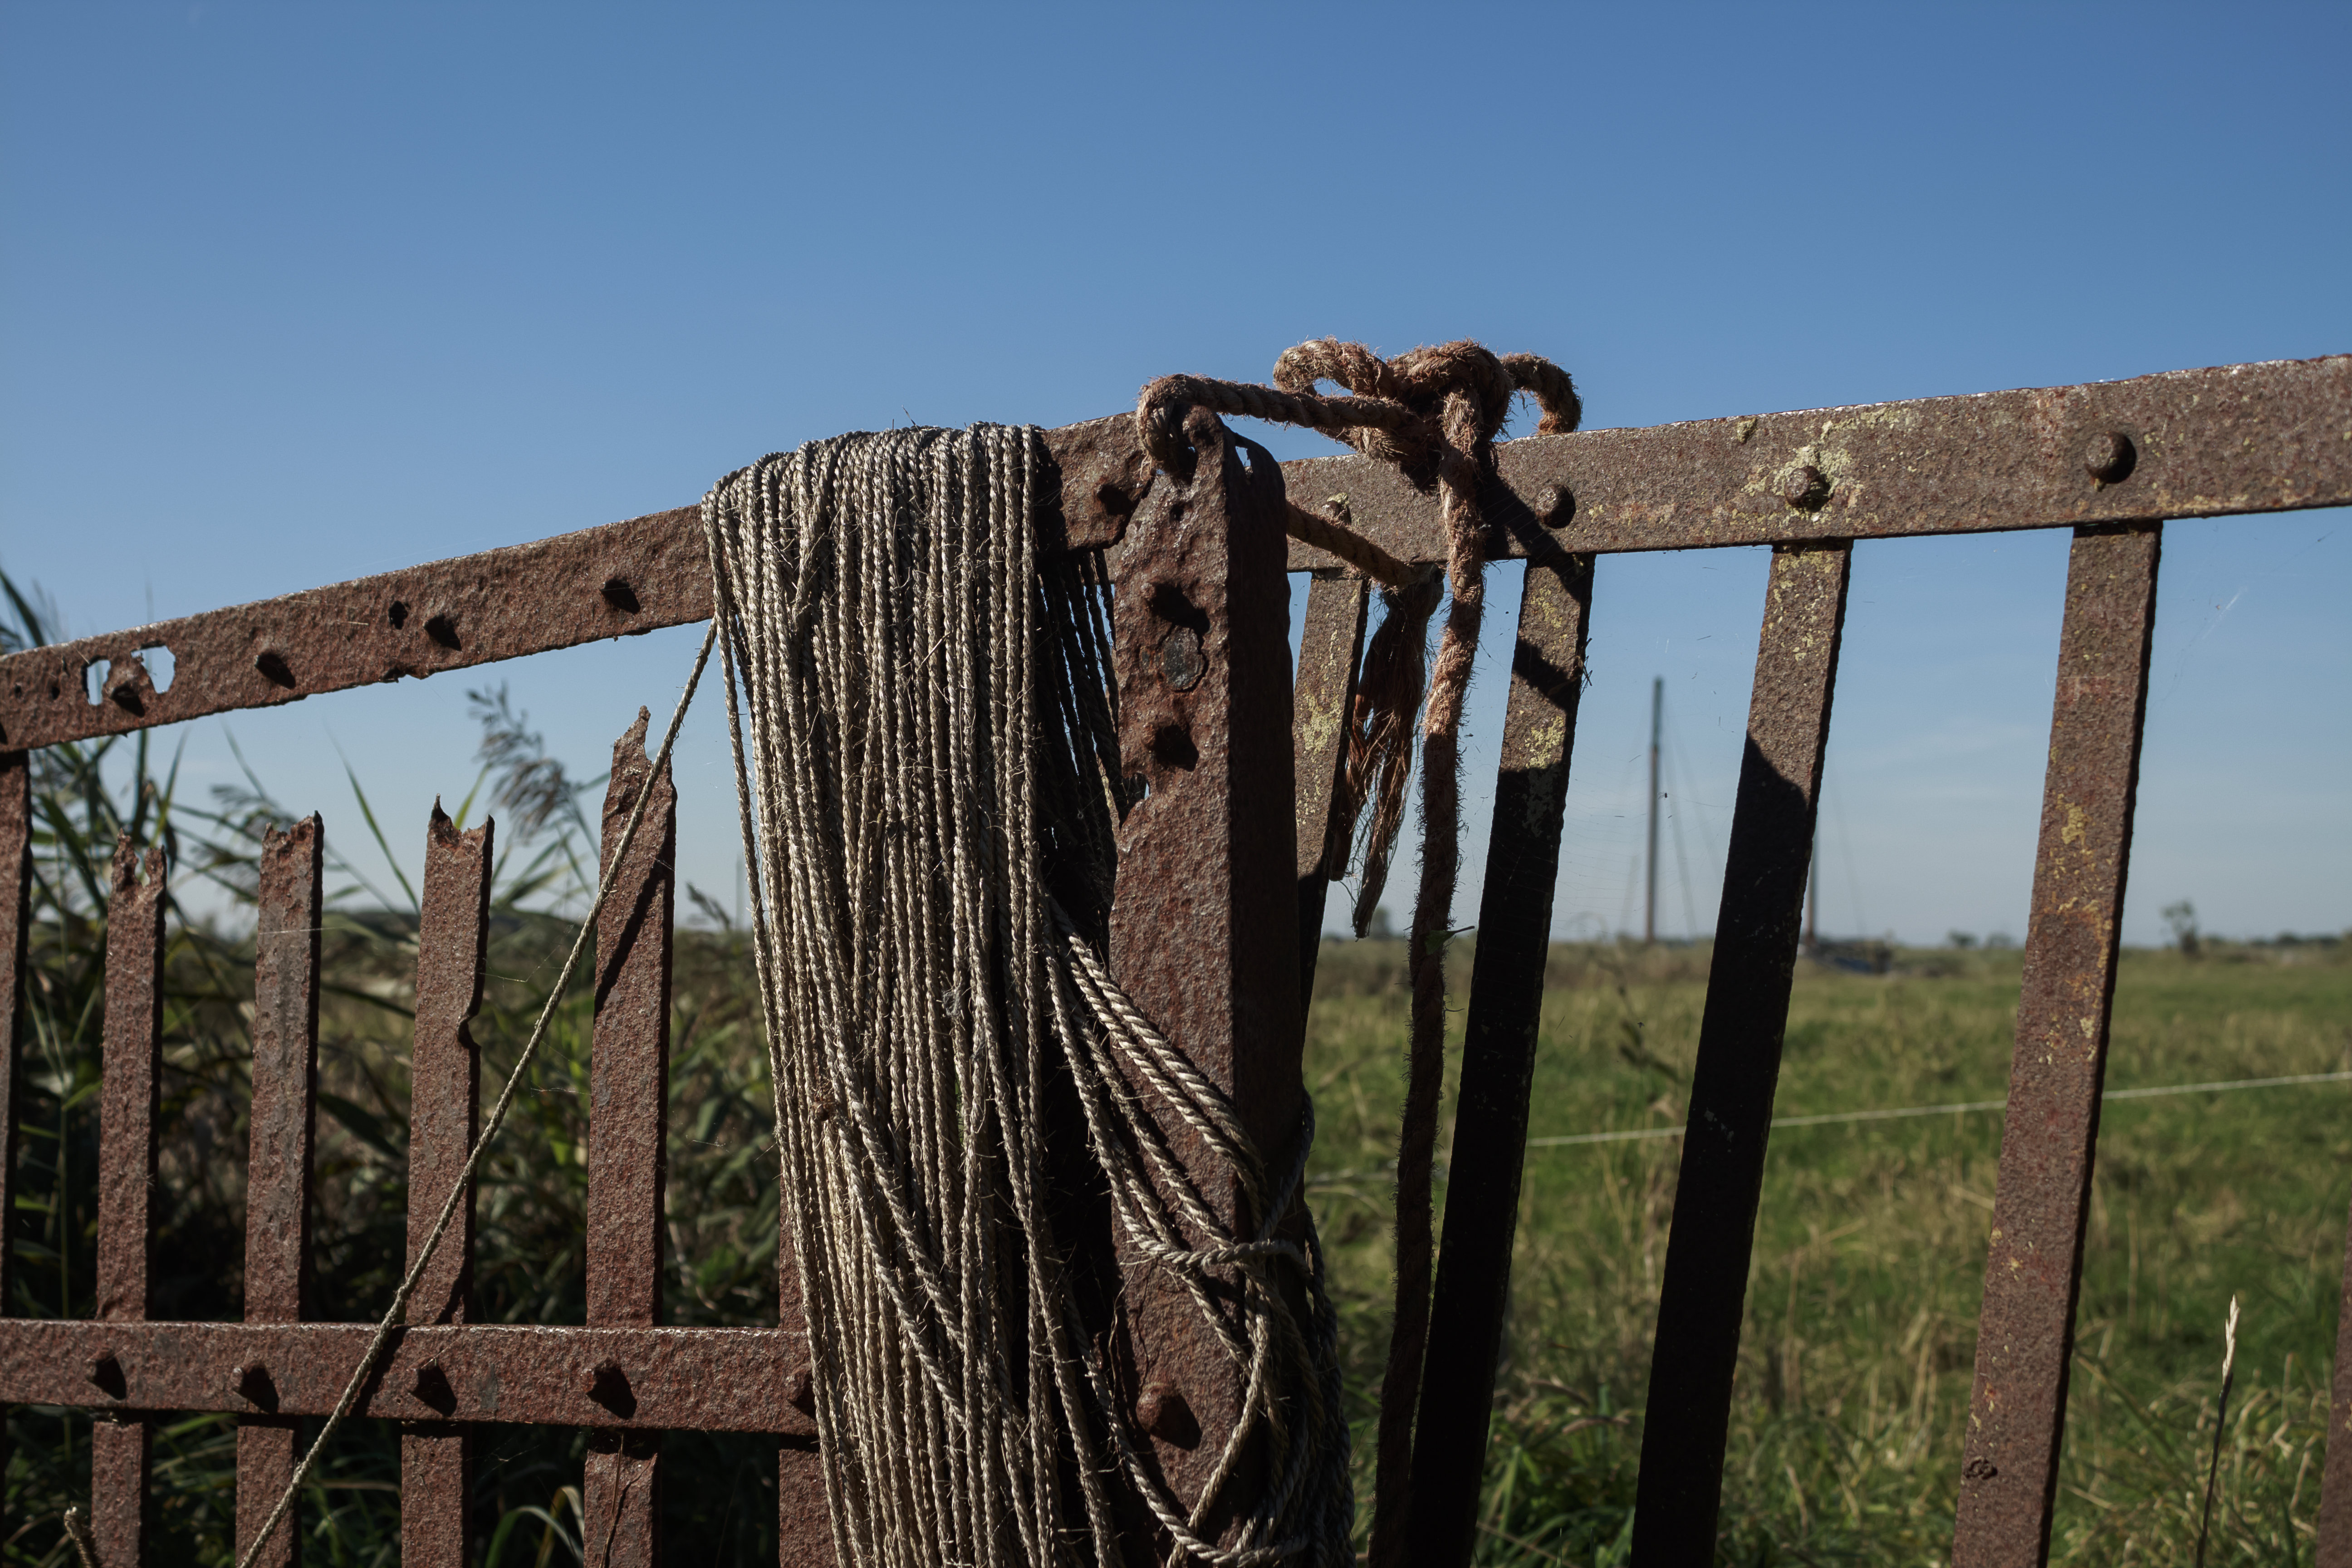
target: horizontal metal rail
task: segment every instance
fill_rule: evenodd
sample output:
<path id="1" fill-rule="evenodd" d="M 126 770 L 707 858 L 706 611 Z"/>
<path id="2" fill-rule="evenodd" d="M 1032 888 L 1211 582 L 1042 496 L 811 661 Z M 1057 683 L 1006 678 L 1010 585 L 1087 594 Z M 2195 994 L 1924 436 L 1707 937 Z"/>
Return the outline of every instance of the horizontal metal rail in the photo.
<path id="1" fill-rule="evenodd" d="M 749 1431 L 814 1437 L 814 1423 L 791 1400 L 807 1359 L 804 1334 L 788 1328 L 600 1328 L 579 1326 L 446 1325 L 405 1328 L 355 1414 L 403 1421 L 548 1424 L 594 1427 Z M 125 1412 L 218 1411 L 247 1415 L 323 1415 L 331 1412 L 374 1329 L 365 1323 L 163 1322 L 9 1319 L 0 1333 L 0 1403 L 85 1407 Z"/>
<path id="2" fill-rule="evenodd" d="M 1502 445 L 1483 504 L 1497 558 L 1525 555 L 1527 540 L 1546 530 L 1569 552 L 1599 553 L 1996 531 L 2352 505 L 2352 354 L 2171 373 L 2122 381 L 1532 437 Z M 449 670 L 706 619 L 710 610 L 698 512 L 687 507 L 519 545 L 19 653 L 0 660 L 0 749 L 22 750 L 293 700 L 331 690 Z M 1436 501 L 1383 463 L 1348 456 L 1284 464 L 1287 489 L 1310 503 L 1346 493 L 1359 529 L 1393 555 L 1422 563 L 1444 558 Z M 1064 470 L 1065 538 L 1075 546 L 1113 542 L 1152 479 L 1122 416 L 1053 430 L 1047 439 Z M 138 655 L 169 648 L 176 672 L 169 691 L 157 692 Z M 1292 571 L 1339 566 L 1326 552 L 1292 542 Z M 86 671 L 110 665 L 99 700 L 89 696 Z"/>

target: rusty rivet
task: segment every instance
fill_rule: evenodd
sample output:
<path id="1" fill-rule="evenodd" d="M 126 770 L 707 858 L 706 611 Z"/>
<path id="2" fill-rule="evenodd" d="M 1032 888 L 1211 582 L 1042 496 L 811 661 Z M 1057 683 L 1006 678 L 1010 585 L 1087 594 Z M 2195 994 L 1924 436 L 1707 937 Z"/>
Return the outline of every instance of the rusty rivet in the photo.
<path id="1" fill-rule="evenodd" d="M 815 1405 L 811 1370 L 804 1366 L 795 1371 L 789 1379 L 787 1393 L 788 1403 L 806 1415 L 814 1416 Z"/>
<path id="2" fill-rule="evenodd" d="M 1171 633 L 1162 647 L 1161 660 L 1164 675 L 1174 690 L 1188 691 L 1200 681 L 1206 669 L 1200 634 L 1190 627 L 1179 627 Z"/>
<path id="3" fill-rule="evenodd" d="M 455 651 L 461 650 L 462 645 L 454 622 L 446 615 L 436 615 L 426 621 L 425 627 L 427 637 L 438 646 Z"/>
<path id="4" fill-rule="evenodd" d="M 604 601 L 614 610 L 632 615 L 639 613 L 641 607 L 639 599 L 632 585 L 624 579 L 614 577 L 606 581 L 600 591 Z"/>
<path id="5" fill-rule="evenodd" d="M 409 616 L 409 606 L 403 601 L 394 600 L 389 606 L 387 617 L 392 627 L 396 630 L 404 628 Z"/>
<path id="6" fill-rule="evenodd" d="M 284 689 L 292 689 L 297 682 L 284 657 L 275 650 L 265 650 L 256 656 L 254 662 L 255 668 L 271 683 Z"/>
<path id="7" fill-rule="evenodd" d="M 616 1377 L 621 1370 L 617 1363 L 610 1358 L 592 1363 L 583 1363 L 577 1372 L 576 1385 L 580 1393 L 593 1397 L 607 1379 Z"/>
<path id="8" fill-rule="evenodd" d="M 1187 1447 L 1199 1441 L 1199 1426 L 1181 1390 L 1164 1380 L 1147 1383 L 1138 1400 L 1135 1412 L 1138 1426 L 1155 1438 Z"/>
<path id="9" fill-rule="evenodd" d="M 1547 527 L 1557 529 L 1566 526 L 1573 516 L 1573 499 L 1563 487 L 1552 485 L 1545 488 L 1537 498 L 1537 509 L 1539 519 Z"/>
<path id="10" fill-rule="evenodd" d="M 234 1365 L 230 1374 L 230 1388 L 250 1401 L 257 1402 L 259 1394 L 267 1389 L 268 1380 L 266 1366 L 257 1363 Z"/>
<path id="11" fill-rule="evenodd" d="M 2092 437 L 2084 451 L 2084 465 L 2090 476 L 2102 484 L 2116 483 L 2128 477 L 2136 465 L 2136 447 L 2127 435 L 2113 431 L 2101 433 Z"/>
<path id="12" fill-rule="evenodd" d="M 413 1380 L 413 1393 L 421 1399 L 447 1388 L 447 1381 L 437 1361 L 428 1360 L 419 1364 L 415 1371 Z"/>
<path id="13" fill-rule="evenodd" d="M 1790 506 L 1804 510 L 1817 509 L 1826 499 L 1830 489 L 1829 481 L 1816 467 L 1805 465 L 1788 475 L 1781 487 L 1780 495 Z"/>

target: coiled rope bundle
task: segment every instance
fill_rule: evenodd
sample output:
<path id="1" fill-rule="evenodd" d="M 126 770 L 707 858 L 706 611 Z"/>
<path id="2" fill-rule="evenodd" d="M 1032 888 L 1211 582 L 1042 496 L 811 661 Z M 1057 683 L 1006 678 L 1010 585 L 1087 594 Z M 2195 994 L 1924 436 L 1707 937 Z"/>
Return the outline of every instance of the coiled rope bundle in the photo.
<path id="1" fill-rule="evenodd" d="M 1222 1094 L 1118 992 L 1097 947 L 1061 910 L 1109 907 L 1123 800 L 1098 560 L 1039 554 L 1034 524 L 1048 458 L 1036 430 L 987 426 L 845 436 L 769 458 L 722 480 L 704 500 L 776 1102 L 776 1134 L 808 1325 L 815 1409 L 838 1558 L 845 1564 L 1119 1563 L 1117 1489 L 1131 1489 L 1188 1558 L 1226 1565 L 1349 1563 L 1351 1502 L 1333 1318 L 1317 1243 L 1276 1234 L 1297 1202 L 1312 1121 L 1270 1172 Z M 1092 1154 L 1131 1250 L 1181 1279 L 1233 1359 L 1249 1393 L 1213 1481 L 1188 1510 L 1160 1485 L 1073 1302 L 1045 1135 L 1049 1083 L 1066 1073 L 1076 1089 Z M 1201 1200 L 1161 1131 L 1180 1121 L 1202 1133 L 1267 1221 L 1257 1235 L 1232 1235 Z M 1249 1445 L 1265 1457 L 1264 1484 L 1236 1538 L 1223 1545 L 1198 1534 Z"/>

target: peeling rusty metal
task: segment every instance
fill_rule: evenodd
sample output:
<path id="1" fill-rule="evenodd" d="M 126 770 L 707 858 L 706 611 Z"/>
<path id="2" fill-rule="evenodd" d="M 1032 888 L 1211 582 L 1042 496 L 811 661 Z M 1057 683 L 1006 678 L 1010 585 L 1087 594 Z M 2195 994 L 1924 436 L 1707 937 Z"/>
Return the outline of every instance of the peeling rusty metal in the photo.
<path id="1" fill-rule="evenodd" d="M 1634 1555 L 1644 1563 L 1707 1568 L 1715 1562 L 1717 1510 L 1745 1292 L 1794 967 L 1850 574 L 1850 544 L 1777 546 L 1769 574 L 1747 736 L 1689 1102 L 1653 1352 L 1633 1527 Z"/>
<path id="2" fill-rule="evenodd" d="M 587 1208 L 587 1321 L 597 1326 L 655 1326 L 661 1318 L 662 1210 L 666 1169 L 666 1101 L 671 981 L 677 792 L 666 765 L 599 921 L 591 1071 L 590 1167 Z M 635 725 L 617 742 L 604 809 L 604 875 L 652 765 L 645 745 L 649 715 L 642 707 Z"/>
<path id="3" fill-rule="evenodd" d="M 151 1307 L 152 1204 L 157 1171 L 160 1102 L 162 990 L 166 874 L 162 847 L 150 847 L 143 862 L 129 834 L 121 835 L 112 862 L 108 918 L 102 1063 L 96 1316 L 110 1328 L 145 1321 Z M 97 1425 L 93 1431 L 91 1529 L 103 1563 L 144 1563 L 152 1512 L 149 1490 L 153 1426 L 151 1419 L 134 1415 Z M 82 1362 L 103 1378 L 103 1350 Z"/>
<path id="4" fill-rule="evenodd" d="M 478 1128 L 479 1055 L 468 1026 L 480 1005 L 486 963 L 492 866 L 494 822 L 460 833 L 436 800 L 429 823 L 420 924 L 411 1081 L 411 1126 L 408 1156 L 409 1259 L 420 1254 L 448 1193 L 462 1173 Z M 469 1192 L 410 1300 L 406 1321 L 414 1325 L 466 1321 L 474 1245 L 474 1201 Z"/>
<path id="5" fill-rule="evenodd" d="M 411 1422 L 502 1422 L 635 1430 L 687 1429 L 772 1433 L 813 1438 L 814 1425 L 790 1401 L 791 1376 L 806 1363 L 800 1333 L 767 1328 L 620 1329 L 464 1324 L 402 1329 L 355 1412 L 361 1416 Z M 277 1415 L 324 1415 L 331 1411 L 374 1330 L 366 1323 L 145 1322 L 11 1319 L 0 1321 L 0 1402 L 89 1407 L 105 1411 L 172 1410 L 252 1413 L 255 1405 L 235 1386 L 236 1367 L 266 1368 Z M 581 1364 L 608 1360 L 625 1380 L 635 1407 L 624 1413 L 578 1387 Z M 113 1373 L 101 1387 L 89 1369 L 100 1354 L 112 1357 Z"/>
<path id="6" fill-rule="evenodd" d="M 316 814 L 284 831 L 267 828 L 260 861 L 256 933 L 256 979 L 245 1267 L 245 1313 L 247 1322 L 294 1322 L 303 1316 L 310 1256 L 310 1190 L 315 1129 L 315 1079 L 323 900 L 323 826 Z M 231 1368 L 228 1387 L 253 1413 L 240 1415 L 237 1438 L 236 1544 L 240 1560 L 289 1483 L 297 1458 L 295 1418 L 278 1412 L 278 1386 L 264 1358 L 253 1357 Z M 299 1562 L 301 1502 L 299 1499 L 256 1563 L 257 1568 L 291 1568 Z"/>
<path id="7" fill-rule="evenodd" d="M 2348 1227 L 2321 1500 L 2316 1523 L 2315 1568 L 2352 1568 L 2352 1225 Z"/>
<path id="8" fill-rule="evenodd" d="M 236 1552 L 241 1562 L 257 1532 L 289 1484 L 298 1460 L 298 1419 L 288 1415 L 247 1414 L 238 1418 L 236 1451 Z M 256 1568 L 292 1568 L 300 1562 L 301 1503 L 299 1497 L 271 1538 L 267 1549 L 254 1560 Z"/>
<path id="9" fill-rule="evenodd" d="M 1154 484 L 1113 555 L 1113 629 L 1122 767 L 1149 786 L 1120 828 L 1120 878 L 1110 921 L 1110 965 L 1129 997 L 1231 1100 L 1271 1166 L 1289 1158 L 1303 1103 L 1292 731 L 1282 523 L 1287 506 L 1279 468 L 1263 449 L 1232 436 L 1213 415 L 1197 409 L 1186 417 L 1189 470 Z M 1199 1439 L 1189 1447 L 1152 1435 L 1149 1458 L 1187 1509 L 1200 1500 L 1236 1420 L 1244 1390 L 1236 1368 L 1181 1285 L 1121 1241 L 1121 1326 L 1112 1360 L 1122 1397 L 1131 1404 L 1152 1384 L 1181 1391 Z M 1164 1110 L 1160 1123 L 1169 1144 L 1219 1220 L 1247 1235 L 1261 1217 L 1244 1212 L 1237 1184 L 1190 1125 Z M 1246 1457 L 1201 1529 L 1207 1540 L 1228 1535 L 1258 1498 L 1266 1458 L 1262 1451 Z M 1164 676 L 1161 649 L 1180 631 L 1196 635 L 1204 667 L 1198 679 L 1181 690 Z M 1168 1548 L 1147 1515 L 1125 1532 L 1131 1563 L 1157 1563 Z M 1139 1077 L 1132 1084 L 1148 1111 L 1159 1098 Z"/>
<path id="10" fill-rule="evenodd" d="M 480 1005 L 486 962 L 494 831 L 491 820 L 461 834 L 436 801 L 428 829 L 421 914 L 411 1076 L 411 1127 L 408 1157 L 408 1257 L 413 1266 L 466 1164 L 478 1123 L 479 1054 L 467 1025 Z M 470 1424 L 414 1420 L 404 1426 L 402 1440 L 402 1561 L 432 1568 L 465 1568 L 468 1559 L 468 1501 L 475 1441 Z M 410 1324 L 460 1324 L 467 1321 L 475 1238 L 475 1193 L 469 1188 L 408 1303 Z M 441 1368 L 455 1382 L 454 1372 L 444 1356 Z"/>
<path id="11" fill-rule="evenodd" d="M 245 1313 L 248 1321 L 295 1321 L 302 1317 L 310 1253 L 310 1191 L 315 1119 L 315 1077 L 322 913 L 323 826 L 315 814 L 285 831 L 267 828 L 261 855 L 256 940 L 256 982 L 245 1269 Z"/>
<path id="12" fill-rule="evenodd" d="M 26 748 L 170 723 L 227 710 L 278 705 L 322 692 L 444 671 L 709 618 L 708 566 L 697 509 L 684 508 L 598 528 L 10 656 L 0 661 L 0 744 Z M 157 647 L 171 651 L 174 673 L 170 691 L 156 693 L 138 654 Z M 86 671 L 101 660 L 111 664 L 102 700 L 93 704 L 85 694 Z"/>
<path id="13" fill-rule="evenodd" d="M 583 1518 L 586 1563 L 592 1568 L 654 1568 L 662 1562 L 660 1490 L 662 1459 L 660 1434 L 606 1429 L 592 1432 L 583 1466 Z"/>
<path id="14" fill-rule="evenodd" d="M 824 1484 L 822 1464 L 814 1436 L 786 1439 L 779 1453 L 778 1489 L 780 1562 L 788 1568 L 834 1568 L 836 1560 L 833 1525 Z"/>
<path id="15" fill-rule="evenodd" d="M 1480 910 L 1442 1238 L 1416 1421 L 1408 1558 L 1418 1565 L 1462 1565 L 1470 1562 L 1509 1284 L 1529 1104 L 1570 761 L 1584 668 L 1594 569 L 1591 556 L 1543 548 L 1539 535 L 1532 546 L 1522 593 Z"/>
<path id="16" fill-rule="evenodd" d="M 151 1418 L 134 1415 L 120 1417 L 103 1416 L 92 1421 L 90 1436 L 91 1494 L 90 1528 L 98 1563 L 107 1568 L 140 1568 L 150 1561 L 146 1548 L 153 1534 L 153 1505 L 150 1495 L 154 1424 Z"/>
<path id="17" fill-rule="evenodd" d="M 1121 414 L 1049 430 L 1044 437 L 1058 475 L 1057 502 L 1046 509 L 1045 541 L 1073 551 L 1117 544 L 1155 478 L 1155 467 L 1136 441 L 1132 415 Z M 1058 542 L 1052 531 L 1059 525 Z"/>
<path id="18" fill-rule="evenodd" d="M 1299 917 L 1300 999 L 1302 1014 L 1310 1006 L 1331 870 L 1346 854 L 1345 824 L 1339 820 L 1357 672 L 1360 661 L 1368 616 L 1369 583 L 1359 574 L 1318 574 L 1309 584 L 1293 701 L 1296 850 Z"/>
<path id="19" fill-rule="evenodd" d="M 0 1315 L 5 1315 L 13 1300 L 11 1261 L 13 1255 L 15 1175 L 17 1149 L 17 1090 L 21 1070 L 31 882 L 29 760 L 24 752 L 0 752 Z M 0 1475 L 5 1475 L 8 1455 L 5 1412 L 0 1410 Z M 4 1515 L 0 1515 L 0 1536 L 7 1532 Z"/>
<path id="20" fill-rule="evenodd" d="M 2158 523 L 2078 529 L 2071 553 L 2050 752 L 1998 1178 L 1952 1561 L 1956 1568 L 2041 1563 L 2047 1555 L 2098 1123 L 2144 718 L 2161 529 Z"/>
<path id="21" fill-rule="evenodd" d="M 2146 519 L 2215 516 L 2352 503 L 2352 355 L 2165 373 L 2129 380 L 1530 437 L 1496 446 L 1496 473 L 1481 493 L 1481 514 L 1505 527 L 1489 546 L 1495 557 L 1522 552 L 1528 521 L 1548 510 L 1555 538 L 1569 550 L 1611 552 L 2023 529 Z M 1290 484 L 1303 494 L 1349 493 L 1357 528 L 1395 556 L 1421 563 L 1444 557 L 1436 493 L 1418 491 L 1385 464 L 1350 455 L 1286 464 Z M 2090 444 L 2112 434 L 2137 458 L 2112 481 L 2085 469 Z M 1791 505 L 1785 488 L 1810 466 L 1823 487 L 1813 506 Z M 1293 571 L 1337 564 L 1325 552 L 1293 544 Z M 1554 487 L 1561 493 L 1557 510 L 1542 505 Z"/>
<path id="22" fill-rule="evenodd" d="M 662 1215 L 667 1161 L 666 1118 L 674 910 L 677 793 L 667 764 L 656 780 L 625 859 L 615 871 L 614 858 L 653 767 L 645 745 L 650 713 L 642 707 L 635 724 L 616 742 L 604 808 L 601 874 L 614 879 L 597 925 L 594 1016 L 592 1036 L 589 1181 L 586 1219 L 586 1317 L 592 1326 L 654 1327 L 661 1319 Z M 661 1451 L 658 1435 L 605 1432 L 592 1444 L 585 1469 L 583 1509 L 598 1564 L 654 1568 L 661 1555 Z M 590 1361 L 589 1393 L 612 1408 L 635 1408 L 635 1384 L 615 1358 Z"/>
<path id="23" fill-rule="evenodd" d="M 29 759 L 24 752 L 0 752 L 0 1216 L 14 1216 L 14 1178 L 17 1143 L 17 1090 L 22 1056 L 31 885 Z M 12 1304 L 13 1218 L 0 1223 L 0 1315 Z M 5 1436 L 0 1434 L 0 1472 L 5 1472 Z"/>
<path id="24" fill-rule="evenodd" d="M 161 1059 L 162 983 L 166 872 L 161 846 L 149 847 L 143 861 L 129 835 L 123 834 L 113 855 L 108 917 L 100 1123 L 100 1182 L 96 1316 L 116 1321 L 144 1321 L 150 1309 L 151 1204 L 157 1163 Z"/>
<path id="25" fill-rule="evenodd" d="M 2226 515 L 2352 504 L 2352 355 L 2168 373 L 2132 380 L 1539 437 L 1502 444 L 1481 499 L 1495 559 L 1522 555 L 1535 526 L 1572 552 L 1606 552 L 2038 528 L 2129 519 Z M 541 541 L 0 658 L 0 746 L 26 749 L 260 706 L 409 675 L 431 674 L 708 618 L 710 605 L 698 508 L 685 507 Z M 1123 414 L 1045 433 L 1062 474 L 1063 542 L 1073 550 L 1116 543 L 1155 480 Z M 1399 559 L 1432 563 L 1445 555 L 1437 500 L 1380 461 L 1351 456 L 1286 463 L 1287 484 L 1304 494 L 1349 493 L 1357 531 Z M 2085 468 L 2089 443 L 2112 433 L 2132 445 L 2133 467 L 2112 483 Z M 153 647 L 171 649 L 176 674 L 170 691 L 156 694 L 136 656 Z M 1828 487 L 1818 507 L 1791 506 L 1783 489 L 1806 466 Z M 1291 541 L 1289 570 L 1332 570 L 1343 564 L 1320 550 Z M 88 700 L 85 673 L 101 660 L 112 665 L 101 700 Z"/>

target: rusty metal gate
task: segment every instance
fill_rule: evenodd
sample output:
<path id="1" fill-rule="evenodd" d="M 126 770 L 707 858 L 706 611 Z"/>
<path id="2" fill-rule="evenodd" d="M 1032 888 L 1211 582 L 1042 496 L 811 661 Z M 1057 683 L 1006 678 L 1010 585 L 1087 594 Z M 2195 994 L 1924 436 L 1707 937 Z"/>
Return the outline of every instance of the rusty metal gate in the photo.
<path id="1" fill-rule="evenodd" d="M 1773 552 L 1724 887 L 1662 1291 L 1639 1480 L 1634 1560 L 1646 1565 L 1711 1563 L 1727 1414 L 1854 539 L 2070 526 L 2074 530 L 2030 923 L 1969 1423 L 1953 1561 L 1963 1565 L 2038 1563 L 2047 1554 L 2141 741 L 2163 520 L 2352 504 L 2352 355 L 2160 374 L 2121 382 L 1536 437 L 1501 445 L 1482 501 L 1493 558 L 1526 562 L 1416 1447 L 1412 1560 L 1467 1562 L 1508 1285 L 1539 1003 L 1597 553 L 1769 544 Z M 358 1413 L 402 1424 L 404 1562 L 455 1568 L 468 1559 L 464 1500 L 471 1423 L 590 1427 L 589 1516 L 612 1521 L 600 1561 L 649 1563 L 656 1553 L 660 1433 L 682 1428 L 778 1433 L 782 1562 L 830 1562 L 789 1248 L 782 1259 L 780 1323 L 772 1329 L 657 1326 L 676 792 L 658 789 L 613 897 L 629 913 L 599 928 L 586 1324 L 541 1328 L 468 1324 L 469 1217 L 436 1266 Z M 300 1321 L 309 1241 L 321 831 L 314 818 L 272 837 L 262 856 L 254 1031 L 245 1322 L 148 1321 L 149 1193 L 155 1178 L 162 933 L 160 859 L 120 852 L 107 937 L 98 1315 L 88 1321 L 0 1321 L 0 1400 L 96 1411 L 93 1523 L 106 1568 L 145 1561 L 148 1452 L 159 1412 L 231 1412 L 238 1416 L 238 1546 L 283 1489 L 294 1462 L 295 1422 L 329 1412 L 360 1360 L 368 1324 Z M 709 617 L 709 585 L 698 515 L 686 509 L 0 659 L 0 985 L 6 986 L 0 1215 L 11 1212 L 29 861 L 28 752 L 411 675 L 418 677 Z M 1296 542 L 1286 567 L 1312 574 L 1296 686 L 1288 711 L 1158 658 L 1122 658 L 1128 682 L 1174 681 L 1184 723 L 1219 763 L 1193 785 L 1190 822 L 1223 825 L 1121 881 L 1125 921 L 1178 890 L 1223 910 L 1153 932 L 1165 973 L 1227 977 L 1216 996 L 1170 981 L 1160 1002 L 1186 1024 L 1225 1019 L 1203 1061 L 1247 1117 L 1298 1092 L 1294 1039 L 1287 1066 L 1252 1060 L 1233 1021 L 1249 999 L 1234 993 L 1269 931 L 1297 930 L 1301 976 L 1311 982 L 1340 743 L 1367 616 L 1367 584 Z M 1115 584 L 1167 567 L 1171 492 L 1222 498 L 1219 543 L 1183 567 L 1216 615 L 1265 619 L 1278 563 L 1260 543 L 1276 469 L 1257 449 L 1203 430 L 1225 469 L 1188 479 L 1155 475 L 1125 416 L 1052 431 L 1064 548 L 1106 551 Z M 492 829 L 429 828 L 417 983 L 410 1159 L 412 1251 L 475 1135 L 479 1064 L 466 1023 L 480 1001 Z M 1361 457 L 1281 464 L 1294 494 L 1349 496 L 1355 527 L 1412 563 L 1444 556 L 1436 500 Z M 2352 1310 L 2342 1319 L 2320 1521 L 2322 1568 L 2352 1568 Z M 644 721 L 624 738 L 604 817 L 607 855 L 645 778 Z M 157 691 L 139 656 L 168 648 L 177 673 Z M 110 662 L 101 701 L 85 699 L 85 671 Z M 265 1561 L 291 1561 L 295 1532 L 281 1530 Z M 1279 787 L 1295 818 L 1258 805 Z"/>

